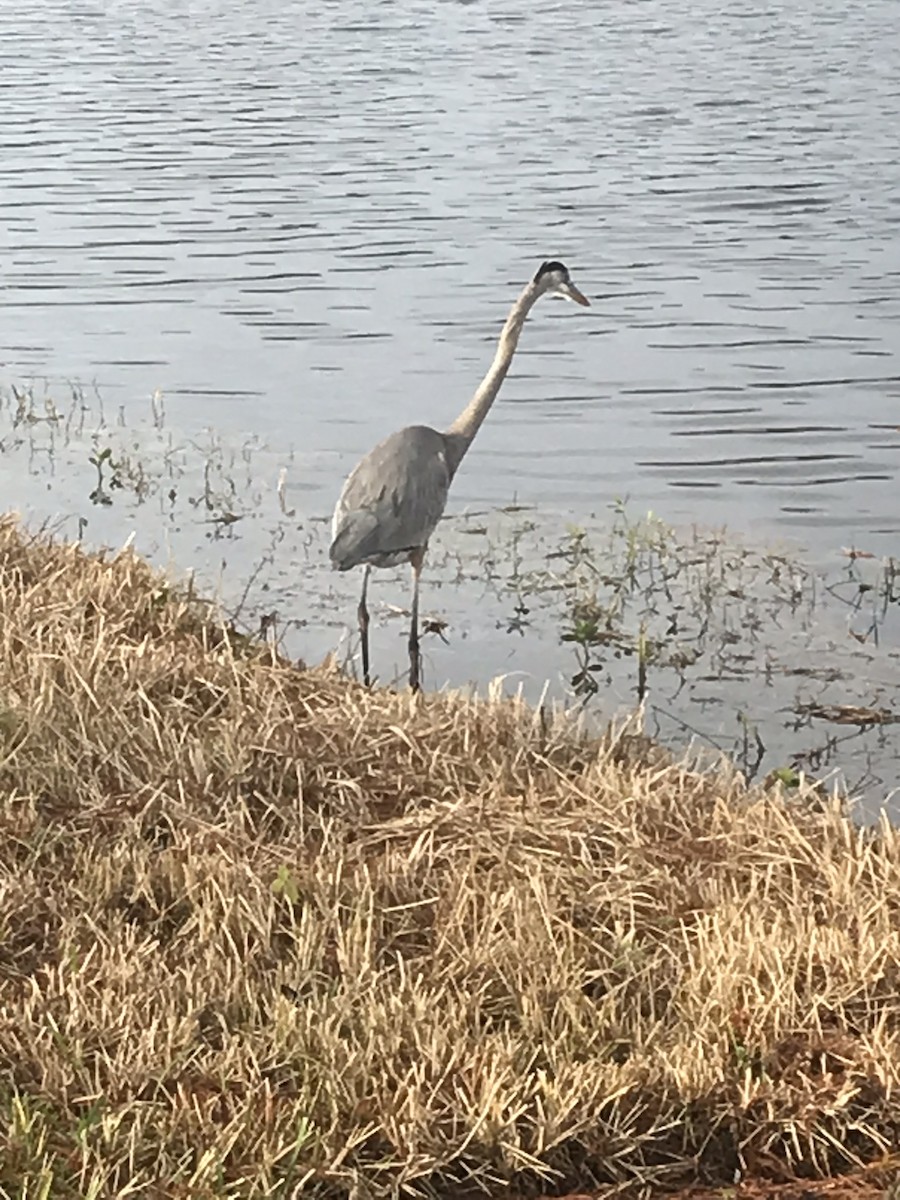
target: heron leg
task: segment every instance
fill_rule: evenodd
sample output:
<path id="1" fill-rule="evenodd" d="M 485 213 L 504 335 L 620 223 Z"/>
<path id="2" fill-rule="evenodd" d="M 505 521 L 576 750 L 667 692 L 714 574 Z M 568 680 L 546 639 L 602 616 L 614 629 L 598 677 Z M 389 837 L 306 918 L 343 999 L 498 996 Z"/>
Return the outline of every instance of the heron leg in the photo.
<path id="1" fill-rule="evenodd" d="M 425 554 L 425 548 L 419 548 L 410 555 L 413 585 L 411 607 L 411 619 L 408 645 L 410 662 L 409 685 L 412 691 L 416 692 L 421 690 L 421 667 L 419 641 L 418 616 L 419 584 L 420 576 Z"/>
<path id="2" fill-rule="evenodd" d="M 370 569 L 370 564 L 365 564 L 364 570 L 361 596 L 357 611 L 361 642 L 361 649 L 364 683 L 366 687 L 370 687 L 369 642 L 368 636 L 369 624 L 369 614 L 366 602 L 367 591 Z"/>

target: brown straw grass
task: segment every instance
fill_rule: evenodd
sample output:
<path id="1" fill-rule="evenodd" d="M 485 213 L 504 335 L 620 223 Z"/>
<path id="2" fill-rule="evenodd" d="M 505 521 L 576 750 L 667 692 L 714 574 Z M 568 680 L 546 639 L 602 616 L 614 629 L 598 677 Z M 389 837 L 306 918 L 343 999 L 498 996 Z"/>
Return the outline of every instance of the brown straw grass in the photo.
<path id="1" fill-rule="evenodd" d="M 738 1172 L 821 1176 L 879 1158 L 897 1142 L 900 1123 L 900 840 L 888 826 L 864 833 L 838 809 L 746 790 L 734 772 L 701 775 L 624 735 L 593 741 L 518 704 L 366 691 L 329 670 L 302 670 L 223 627 L 213 610 L 182 596 L 130 552 L 104 558 L 24 533 L 7 517 L 0 533 L 0 1194 L 20 1197 L 386 1195 L 584 1188 L 594 1182 L 673 1185 L 694 1179 L 728 1184 Z"/>

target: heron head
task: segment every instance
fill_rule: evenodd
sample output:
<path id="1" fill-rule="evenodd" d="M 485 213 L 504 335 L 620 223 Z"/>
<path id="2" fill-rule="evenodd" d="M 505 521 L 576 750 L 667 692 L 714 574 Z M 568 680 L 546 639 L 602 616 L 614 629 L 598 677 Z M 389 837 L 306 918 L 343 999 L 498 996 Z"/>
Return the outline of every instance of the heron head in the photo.
<path id="1" fill-rule="evenodd" d="M 567 267 L 559 261 L 546 261 L 541 265 L 534 278 L 534 282 L 541 291 L 541 295 L 545 293 L 569 300 L 583 306 L 589 306 L 589 301 L 583 294 L 571 281 Z"/>

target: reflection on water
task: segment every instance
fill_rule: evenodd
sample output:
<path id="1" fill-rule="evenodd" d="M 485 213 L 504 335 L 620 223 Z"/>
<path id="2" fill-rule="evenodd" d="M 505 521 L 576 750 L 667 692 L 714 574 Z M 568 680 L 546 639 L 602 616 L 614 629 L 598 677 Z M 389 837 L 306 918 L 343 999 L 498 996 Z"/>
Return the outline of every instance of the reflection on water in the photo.
<path id="1" fill-rule="evenodd" d="M 890 0 L 808 6 L 653 0 L 637 5 L 507 4 L 501 14 L 482 4 L 278 2 L 235 8 L 208 0 L 184 7 L 160 0 L 134 5 L 49 1 L 0 8 L 0 180 L 2 371 L 7 380 L 33 375 L 96 381 L 103 395 L 129 407 L 159 386 L 184 427 L 253 432 L 297 448 L 313 508 L 328 511 L 345 468 L 382 433 L 409 420 L 449 421 L 478 381 L 508 302 L 538 260 L 561 255 L 599 302 L 577 323 L 548 308 L 536 311 L 501 402 L 457 484 L 459 502 L 530 501 L 583 511 L 623 493 L 674 518 L 783 526 L 827 556 L 846 543 L 886 552 L 896 548 L 900 305 L 900 159 L 898 143 L 900 8 Z"/>

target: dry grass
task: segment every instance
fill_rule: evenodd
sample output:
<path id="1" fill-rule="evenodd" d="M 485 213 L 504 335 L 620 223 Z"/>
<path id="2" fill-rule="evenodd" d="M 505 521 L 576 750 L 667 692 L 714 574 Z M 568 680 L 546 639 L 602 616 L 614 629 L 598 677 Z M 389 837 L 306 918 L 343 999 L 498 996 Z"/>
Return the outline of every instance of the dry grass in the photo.
<path id="1" fill-rule="evenodd" d="M 594 743 L 561 725 L 549 730 L 524 706 L 367 691 L 325 670 L 302 671 L 228 631 L 129 553 L 107 560 L 26 536 L 8 519 L 0 526 L 0 1194 L 18 1197 L 392 1195 L 398 1187 L 454 1195 L 454 1186 L 556 1190 L 598 1182 L 731 1182 L 736 1168 L 770 1177 L 796 1169 L 815 1177 L 878 1158 L 900 1139 L 900 838 L 888 828 L 861 833 L 840 812 L 745 789 L 735 775 L 701 776 L 624 736 Z"/>

